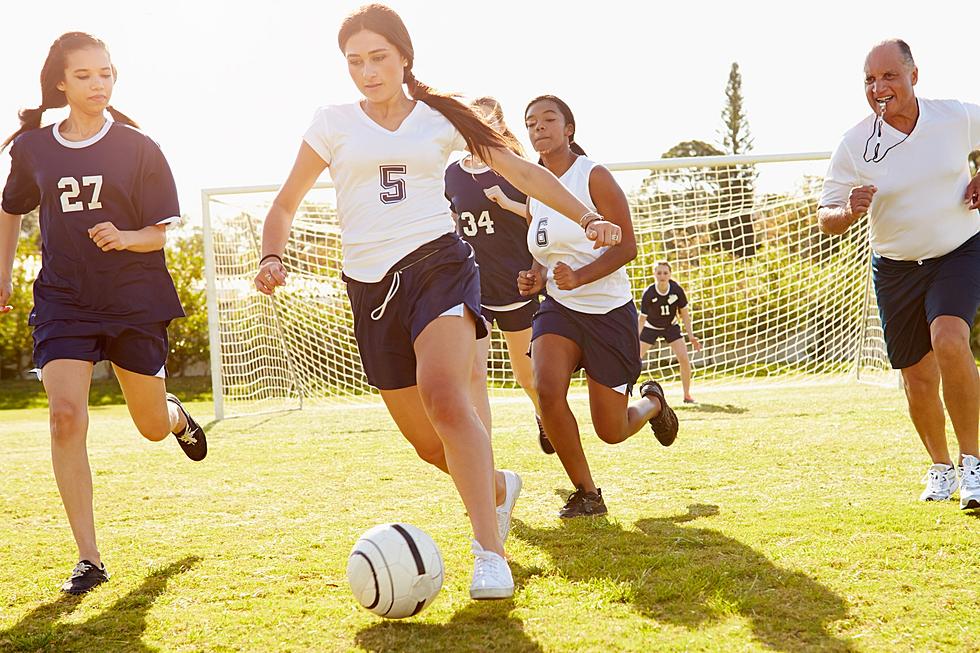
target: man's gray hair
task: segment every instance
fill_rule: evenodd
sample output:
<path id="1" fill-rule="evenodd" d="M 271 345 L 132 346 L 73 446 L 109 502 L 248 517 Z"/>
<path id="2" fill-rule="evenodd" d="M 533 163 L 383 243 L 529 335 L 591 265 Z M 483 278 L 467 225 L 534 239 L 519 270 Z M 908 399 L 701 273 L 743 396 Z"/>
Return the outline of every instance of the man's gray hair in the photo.
<path id="1" fill-rule="evenodd" d="M 910 70 L 915 68 L 915 62 L 909 44 L 903 40 L 896 38 L 883 40 L 872 48 L 872 51 L 880 47 L 888 45 L 894 45 L 898 47 L 904 61 L 906 65 Z"/>

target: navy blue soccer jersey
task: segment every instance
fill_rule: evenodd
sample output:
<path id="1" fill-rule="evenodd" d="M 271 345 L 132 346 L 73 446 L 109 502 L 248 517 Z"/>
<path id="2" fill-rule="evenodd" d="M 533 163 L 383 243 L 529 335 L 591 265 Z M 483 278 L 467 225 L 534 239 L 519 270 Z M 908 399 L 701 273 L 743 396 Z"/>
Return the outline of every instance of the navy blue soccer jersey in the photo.
<path id="1" fill-rule="evenodd" d="M 523 204 L 527 197 L 490 168 L 485 168 L 478 172 L 469 172 L 458 161 L 447 168 L 445 177 L 446 195 L 457 218 L 457 229 L 460 236 L 473 246 L 480 271 L 482 304 L 489 307 L 506 306 L 528 300 L 517 290 L 517 273 L 531 268 L 532 260 L 526 241 L 528 225 L 524 218 L 501 207 L 486 196 L 483 191 L 497 185 L 513 201 Z"/>
<path id="2" fill-rule="evenodd" d="M 19 216 L 39 207 L 43 262 L 34 286 L 34 307 L 29 322 L 34 325 L 54 320 L 78 320 L 144 324 L 167 321 L 184 315 L 162 250 L 144 253 L 128 251 L 102 251 L 88 236 L 88 229 L 101 222 L 112 222 L 120 231 L 132 231 L 175 220 L 179 215 L 176 187 L 171 171 L 159 147 L 139 130 L 110 121 L 98 134 L 83 142 L 68 142 L 57 131 L 57 124 L 20 134 L 11 147 L 11 170 L 1 198 L 3 211 Z"/>
<path id="3" fill-rule="evenodd" d="M 649 286 L 642 295 L 640 313 L 646 316 L 646 322 L 651 328 L 663 330 L 670 326 L 674 322 L 679 310 L 687 306 L 688 302 L 685 292 L 679 284 L 671 279 L 667 293 L 661 294 L 657 289 L 655 283 Z"/>

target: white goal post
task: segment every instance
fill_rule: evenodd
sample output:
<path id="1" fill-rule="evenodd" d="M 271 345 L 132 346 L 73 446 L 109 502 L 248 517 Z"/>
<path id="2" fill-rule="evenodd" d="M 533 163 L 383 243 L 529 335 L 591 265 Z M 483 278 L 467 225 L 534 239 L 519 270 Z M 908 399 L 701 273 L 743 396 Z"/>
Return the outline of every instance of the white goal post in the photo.
<path id="1" fill-rule="evenodd" d="M 628 195 L 640 254 L 628 267 L 636 300 L 653 280 L 653 263 L 661 258 L 671 262 L 674 277 L 685 289 L 702 351 L 691 356 L 696 385 L 775 381 L 816 383 L 851 379 L 884 383 L 890 377 L 870 277 L 870 253 L 865 220 L 841 237 L 819 234 L 816 223 L 817 202 L 829 153 L 816 153 L 680 158 L 608 165 Z M 303 403 L 331 400 L 348 403 L 378 399 L 363 375 L 353 334 L 353 321 L 340 272 L 340 240 L 332 183 L 318 183 L 297 212 L 284 260 L 290 273 L 289 284 L 270 299 L 256 292 L 251 283 L 259 262 L 262 222 L 279 186 L 263 186 L 205 189 L 202 194 L 212 375 L 216 418 L 303 407 Z M 503 338 L 493 332 L 488 377 L 493 390 L 515 387 Z M 645 360 L 643 376 L 673 382 L 678 379 L 678 367 L 668 346 L 654 347 Z"/>

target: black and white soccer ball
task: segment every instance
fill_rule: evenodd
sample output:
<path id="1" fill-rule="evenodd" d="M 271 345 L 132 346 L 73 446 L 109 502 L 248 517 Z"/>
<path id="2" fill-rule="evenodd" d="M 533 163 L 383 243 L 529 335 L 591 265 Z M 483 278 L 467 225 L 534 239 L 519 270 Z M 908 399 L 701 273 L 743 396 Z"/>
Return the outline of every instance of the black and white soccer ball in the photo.
<path id="1" fill-rule="evenodd" d="M 436 598 L 442 586 L 444 573 L 442 557 L 435 543 L 426 533 L 411 525 L 395 523 L 375 526 L 363 534 L 356 542 L 348 559 L 347 576 L 352 591 L 357 601 L 368 610 L 383 617 L 396 619 L 414 616 L 420 612 Z"/>

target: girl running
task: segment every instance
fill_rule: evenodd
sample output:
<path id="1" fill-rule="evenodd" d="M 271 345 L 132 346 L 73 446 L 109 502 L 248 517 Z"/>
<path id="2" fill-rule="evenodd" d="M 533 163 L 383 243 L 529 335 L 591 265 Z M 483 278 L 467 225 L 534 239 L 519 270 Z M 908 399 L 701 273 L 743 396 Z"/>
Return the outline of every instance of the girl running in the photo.
<path id="1" fill-rule="evenodd" d="M 263 235 L 263 256 L 255 282 L 259 291 L 270 295 L 287 281 L 282 259 L 296 208 L 324 169 L 328 167 L 336 187 L 344 270 L 360 356 L 369 382 L 378 388 L 395 422 L 422 459 L 451 474 L 473 527 L 475 564 L 470 593 L 475 600 L 512 597 L 514 588 L 503 545 L 520 482 L 514 473 L 495 472 L 489 436 L 473 408 L 470 385 L 477 338 L 486 336 L 486 325 L 480 317 L 480 281 L 471 247 L 458 238 L 445 197 L 444 176 L 449 153 L 469 149 L 523 192 L 540 197 L 569 217 L 556 217 L 606 247 L 619 241 L 622 229 L 598 217 L 545 170 L 522 159 L 509 149 L 509 143 L 468 107 L 418 81 L 413 73 L 414 49 L 406 27 L 395 11 L 376 3 L 358 9 L 343 22 L 337 39 L 353 81 L 364 98 L 356 103 L 323 107 L 315 113 L 291 172 L 267 215 Z"/>
<path id="2" fill-rule="evenodd" d="M 62 35 L 51 47 L 41 73 L 42 102 L 38 108 L 20 112 L 22 127 L 1 146 L 11 144 L 11 169 L 4 189 L 0 217 L 0 312 L 9 312 L 13 260 L 22 216 L 39 206 L 43 263 L 33 287 L 34 305 L 28 320 L 33 327 L 34 359 L 49 400 L 52 458 L 55 477 L 79 553 L 79 562 L 61 590 L 75 595 L 86 592 L 109 579 L 96 542 L 92 478 L 86 448 L 88 424 L 87 402 L 94 363 L 110 360 L 136 427 L 145 438 L 158 442 L 173 433 L 188 458 L 201 461 L 208 452 L 204 431 L 165 387 L 165 364 L 168 351 L 167 324 L 184 314 L 163 256 L 167 225 L 180 219 L 176 190 L 170 167 L 156 143 L 140 132 L 133 121 L 109 105 L 117 73 L 104 43 L 88 34 L 73 32 Z M 40 128 L 43 111 L 68 105 L 69 117 L 53 126 Z"/>
<path id="3" fill-rule="evenodd" d="M 622 228 L 622 246 L 611 248 L 597 247 L 544 203 L 533 198 L 527 202 L 531 220 L 527 240 L 535 265 L 519 274 L 518 283 L 523 295 L 532 296 L 547 288 L 547 295 L 533 321 L 531 353 L 535 387 L 538 391 L 544 427 L 575 489 L 558 516 L 567 518 L 607 513 L 601 490 L 595 485 L 582 445 L 577 423 L 566 399 L 571 377 L 579 368 L 586 371 L 592 420 L 598 437 L 611 445 L 626 440 L 649 422 L 661 444 L 672 444 L 679 428 L 676 416 L 665 400 L 660 384 L 648 380 L 640 386 L 640 400 L 630 405 L 627 399 L 640 372 L 637 315 L 625 266 L 637 253 L 627 198 L 608 170 L 590 160 L 575 140 L 575 118 L 565 102 L 549 94 L 531 101 L 524 113 L 529 136 L 542 164 L 591 209 Z"/>
<path id="4" fill-rule="evenodd" d="M 531 334 L 531 319 L 538 308 L 538 297 L 521 297 L 515 282 L 517 272 L 530 268 L 531 256 L 527 249 L 526 196 L 475 155 L 471 154 L 447 168 L 445 177 L 446 195 L 456 220 L 459 236 L 473 247 L 480 273 L 482 314 L 489 329 L 495 322 L 504 335 L 514 376 L 534 404 L 540 444 L 547 454 L 555 452 L 543 431 L 536 393 L 533 387 L 530 360 L 527 355 Z M 487 360 L 490 341 L 489 336 L 478 341 L 478 357 L 472 380 L 474 401 L 488 432 L 492 429 L 487 391 Z M 492 128 L 513 142 L 516 154 L 523 156 L 523 151 L 504 122 L 502 109 L 497 101 L 490 97 L 480 97 L 471 104 Z"/>

